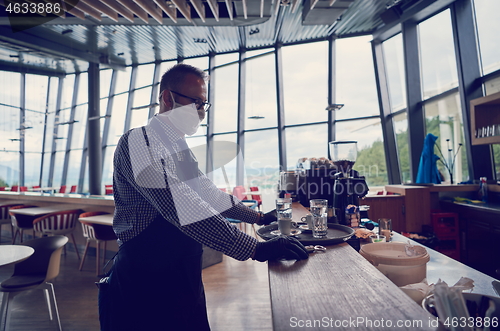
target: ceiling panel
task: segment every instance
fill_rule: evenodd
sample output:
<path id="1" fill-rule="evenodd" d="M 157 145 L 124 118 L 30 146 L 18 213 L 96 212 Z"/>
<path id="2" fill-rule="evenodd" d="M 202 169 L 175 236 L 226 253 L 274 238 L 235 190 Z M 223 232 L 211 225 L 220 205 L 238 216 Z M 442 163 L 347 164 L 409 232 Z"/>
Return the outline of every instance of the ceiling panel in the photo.
<path id="1" fill-rule="evenodd" d="M 374 0 L 335 0 L 332 5 L 344 8 L 340 16 L 329 7 L 332 1 L 328 0 L 312 0 L 315 8 L 311 9 L 311 0 L 247 0 L 246 19 L 244 15 L 244 1 L 228 1 L 233 4 L 232 11 L 228 11 L 224 1 L 217 2 L 219 9 L 219 20 L 215 18 L 207 1 L 200 2 L 205 6 L 205 23 L 189 2 L 191 22 L 175 7 L 176 23 L 155 4 L 149 9 L 162 12 L 161 24 L 150 15 L 146 16 L 148 24 L 136 15 L 131 19 L 118 14 L 115 21 L 102 12 L 100 21 L 87 14 L 82 19 L 66 13 L 66 18 L 58 18 L 41 26 L 19 32 L 12 37 L 0 37 L 0 42 L 13 43 L 27 48 L 34 32 L 41 36 L 49 32 L 53 35 L 60 36 L 61 49 L 69 46 L 78 48 L 91 54 L 105 65 L 131 65 L 207 55 L 209 52 L 222 53 L 237 51 L 241 48 L 252 49 L 271 47 L 278 43 L 287 44 L 327 38 L 332 35 L 338 38 L 360 34 L 370 34 L 378 27 L 384 25 L 379 15 L 387 9 L 384 1 Z M 85 60 L 80 53 L 68 54 L 66 59 L 61 55 L 62 51 L 51 55 L 51 50 L 36 45 L 32 48 L 60 62 L 56 65 L 70 71 L 75 68 L 73 60 Z M 118 1 L 122 11 L 123 4 L 128 3 L 131 9 L 142 2 L 138 0 L 105 0 L 104 4 Z M 322 22 L 334 22 L 330 24 L 304 24 L 306 18 L 314 14 Z M 9 24 L 5 17 L 0 17 L 0 28 L 5 27 Z M 96 0 L 86 0 L 85 4 L 92 5 Z"/>

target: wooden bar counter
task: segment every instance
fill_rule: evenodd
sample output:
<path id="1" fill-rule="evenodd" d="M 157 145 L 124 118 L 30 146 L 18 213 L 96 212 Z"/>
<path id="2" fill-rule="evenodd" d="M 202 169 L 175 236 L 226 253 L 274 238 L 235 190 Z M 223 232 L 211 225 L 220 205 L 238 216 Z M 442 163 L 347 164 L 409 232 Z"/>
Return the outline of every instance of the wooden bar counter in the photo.
<path id="1" fill-rule="evenodd" d="M 311 254 L 308 260 L 296 261 L 273 261 L 268 263 L 269 279 L 273 324 L 274 331 L 298 328 L 313 330 L 337 329 L 344 330 L 438 330 L 436 318 L 423 309 L 350 246 L 346 243 L 328 246 L 325 253 L 320 252 Z M 427 279 L 429 283 L 437 283 L 440 278 L 452 287 L 462 277 L 468 277 L 474 281 L 473 293 L 496 296 L 491 284 L 494 278 L 489 276 L 431 249 L 425 247 L 431 258 L 427 265 Z M 293 217 L 296 221 L 309 212 L 302 205 L 293 203 Z M 394 232 L 393 241 L 407 242 L 408 238 Z M 415 246 L 420 244 L 411 241 Z"/>
<path id="2" fill-rule="evenodd" d="M 273 323 L 273 330 L 287 330 L 304 327 L 308 330 L 321 330 L 332 328 L 343 330 L 387 330 L 391 329 L 406 330 L 435 330 L 434 325 L 428 325 L 436 319 L 424 310 L 350 246 L 346 243 L 327 246 L 326 253 L 312 253 L 308 260 L 296 261 L 269 261 L 269 277 Z M 308 211 L 300 205 L 294 203 L 293 208 L 294 220 L 297 220 Z"/>

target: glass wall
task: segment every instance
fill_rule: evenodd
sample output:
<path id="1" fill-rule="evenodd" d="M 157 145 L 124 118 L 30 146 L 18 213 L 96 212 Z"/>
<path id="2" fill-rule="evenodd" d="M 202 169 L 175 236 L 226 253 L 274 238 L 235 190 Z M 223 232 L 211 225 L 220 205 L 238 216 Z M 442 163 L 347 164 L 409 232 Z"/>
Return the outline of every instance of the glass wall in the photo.
<path id="1" fill-rule="evenodd" d="M 238 64 L 236 63 L 230 64 L 225 66 L 221 66 L 225 64 L 237 61 L 239 57 L 237 53 L 222 55 L 217 55 L 215 58 L 215 62 L 218 67 L 215 70 L 215 100 L 211 101 L 212 105 L 210 111 L 214 113 L 213 131 L 216 133 L 229 132 L 234 132 L 237 128 L 238 102 Z"/>
<path id="2" fill-rule="evenodd" d="M 244 80 L 239 87 L 239 52 L 215 55 L 215 69 L 211 86 L 214 90 L 211 130 L 213 137 L 207 137 L 206 120 L 194 136 L 187 139 L 190 146 L 206 145 L 207 140 L 236 142 L 238 137 L 243 138 L 242 168 L 236 157 L 217 164 L 213 176 L 216 185 L 230 190 L 238 183 L 248 186 L 259 186 L 262 192 L 269 190 L 267 208 L 272 208 L 280 167 L 293 170 L 299 157 L 328 157 L 328 131 L 335 132 L 335 140 L 358 140 L 358 159 L 354 167 L 366 176 L 369 186 L 381 186 L 388 183 L 385 151 L 380 116 L 371 46 L 372 36 L 335 39 L 335 65 L 334 70 L 335 102 L 346 105 L 335 113 L 334 131 L 328 122 L 328 56 L 329 42 L 324 40 L 281 47 L 283 105 L 277 97 L 277 87 L 275 48 L 245 51 Z M 81 192 L 88 190 L 88 162 L 86 140 L 86 129 L 88 106 L 88 73 L 71 73 L 62 78 L 7 72 L 1 72 L 0 89 L 0 170 L 0 186 L 11 186 L 17 184 L 50 186 L 82 184 Z M 452 10 L 447 9 L 417 24 L 419 61 L 409 64 L 418 67 L 421 77 L 423 117 L 426 125 L 421 130 L 439 136 L 437 147 L 442 151 L 442 161 L 453 166 L 453 181 L 458 182 L 469 179 L 469 173 L 463 123 L 457 64 L 451 21 Z M 148 63 L 118 71 L 102 69 L 100 75 L 101 135 L 107 139 L 103 143 L 102 186 L 112 183 L 112 157 L 118 141 L 124 131 L 147 123 L 151 101 L 156 102 L 158 96 L 152 94 L 159 81 L 153 80 L 156 65 L 160 66 L 161 75 L 177 61 L 172 60 L 156 64 Z M 403 55 L 403 33 L 397 33 L 381 43 L 390 108 L 384 111 L 392 121 L 395 143 L 397 150 L 397 159 L 402 182 L 411 182 L 408 128 L 411 124 L 407 112 L 407 86 Z M 500 24 L 495 15 L 498 4 L 485 0 L 474 0 L 478 48 L 487 94 L 500 91 L 500 55 L 496 40 L 500 30 Z M 183 60 L 204 70 L 208 67 L 208 56 Z M 439 167 L 446 182 L 451 180 L 445 165 Z M 279 146 L 279 128 L 284 125 L 284 143 Z M 500 149 L 494 146 L 495 161 L 499 170 Z M 277 109 L 284 109 L 283 123 L 278 123 Z M 280 149 L 286 152 L 286 160 L 280 165 Z M 239 91 L 244 92 L 243 104 L 239 103 Z M 244 125 L 238 133 L 238 115 Z M 215 158 L 222 157 L 222 151 L 215 150 Z M 133 93 L 133 102 L 129 104 L 129 93 Z"/>
<path id="3" fill-rule="evenodd" d="M 488 74 L 500 69 L 500 49 L 498 46 L 498 41 L 500 30 L 500 21 L 498 18 L 498 14 L 500 10 L 500 1 L 478 0 L 474 0 L 477 30 L 481 60 L 481 63 L 484 75 Z"/>
<path id="4" fill-rule="evenodd" d="M 431 133 L 438 137 L 435 148 L 435 154 L 439 156 L 438 166 L 443 181 L 457 183 L 469 179 L 464 144 L 462 111 L 460 105 L 460 95 L 456 93 L 450 95 L 438 96 L 442 93 L 458 87 L 456 60 L 452 33 L 450 11 L 445 10 L 418 25 L 420 51 L 421 55 L 422 89 L 424 99 L 439 96 L 431 101 L 424 104 L 426 134 Z"/>
<path id="5" fill-rule="evenodd" d="M 370 37 L 357 37 L 336 40 L 336 95 L 337 103 L 345 104 L 343 108 L 335 113 L 336 121 L 335 125 L 336 135 L 335 140 L 352 140 L 357 141 L 358 155 L 354 168 L 366 177 L 367 184 L 371 187 L 384 185 L 388 184 L 382 134 L 380 122 L 380 115 L 371 50 Z M 357 119 L 361 117 L 366 119 Z"/>
<path id="6" fill-rule="evenodd" d="M 252 52 L 247 52 L 245 89 L 246 93 L 245 108 L 246 113 L 245 122 L 245 130 L 273 127 L 277 127 L 277 108 L 276 91 L 275 68 L 275 58 L 274 53 L 264 55 L 259 57 L 251 58 L 256 52 L 261 53 L 263 51 L 254 51 Z"/>
<path id="7" fill-rule="evenodd" d="M 402 34 L 400 33 L 395 36 L 383 42 L 382 47 L 383 47 L 384 63 L 386 70 L 386 77 L 388 86 L 390 103 L 391 105 L 391 112 L 399 111 L 406 108 L 406 87 L 404 65 L 403 45 Z"/>

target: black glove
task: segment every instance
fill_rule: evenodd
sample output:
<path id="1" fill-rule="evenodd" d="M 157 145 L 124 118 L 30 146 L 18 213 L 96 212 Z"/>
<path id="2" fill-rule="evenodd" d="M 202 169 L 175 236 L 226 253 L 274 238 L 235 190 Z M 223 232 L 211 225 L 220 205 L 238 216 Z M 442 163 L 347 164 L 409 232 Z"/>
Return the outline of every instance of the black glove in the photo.
<path id="1" fill-rule="evenodd" d="M 292 237 L 279 236 L 272 239 L 268 241 L 262 242 L 258 242 L 253 259 L 262 262 L 269 260 L 284 259 L 292 260 L 293 259 L 297 260 L 308 259 L 308 253 L 305 247 L 296 239 Z"/>
<path id="2" fill-rule="evenodd" d="M 257 225 L 268 225 L 273 222 L 277 221 L 277 217 L 276 210 L 272 210 L 267 213 L 263 214 L 262 212 L 261 215 L 261 216 L 258 222 L 257 221 Z"/>

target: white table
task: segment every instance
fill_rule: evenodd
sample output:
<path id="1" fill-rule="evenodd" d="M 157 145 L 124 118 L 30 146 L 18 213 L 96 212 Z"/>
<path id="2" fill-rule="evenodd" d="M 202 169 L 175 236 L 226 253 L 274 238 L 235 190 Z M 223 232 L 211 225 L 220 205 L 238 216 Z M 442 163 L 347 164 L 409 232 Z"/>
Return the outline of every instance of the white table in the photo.
<path id="1" fill-rule="evenodd" d="M 28 258 L 34 253 L 34 249 L 32 247 L 20 245 L 0 245 L 0 266 L 5 266 L 11 264 L 20 262 Z"/>
<path id="2" fill-rule="evenodd" d="M 60 187 L 43 187 L 39 188 L 34 188 L 30 189 L 33 191 L 40 192 L 50 191 L 51 193 L 55 193 L 59 188 Z"/>
<path id="3" fill-rule="evenodd" d="M 243 192 L 244 195 L 261 195 L 263 194 L 259 191 L 250 191 L 246 192 Z"/>
<path id="4" fill-rule="evenodd" d="M 79 209 L 78 207 L 62 204 L 64 205 L 57 205 L 41 207 L 23 208 L 10 210 L 11 213 L 18 214 L 32 216 L 38 216 L 45 215 L 50 213 L 68 210 Z"/>
<path id="5" fill-rule="evenodd" d="M 80 221 L 90 222 L 91 223 L 105 225 L 112 226 L 113 224 L 113 214 L 102 214 L 104 215 L 99 215 L 79 218 Z"/>

